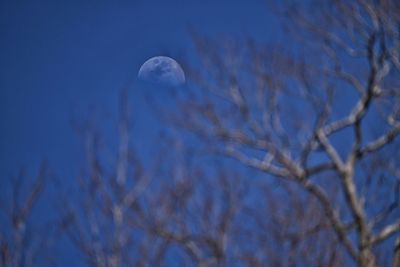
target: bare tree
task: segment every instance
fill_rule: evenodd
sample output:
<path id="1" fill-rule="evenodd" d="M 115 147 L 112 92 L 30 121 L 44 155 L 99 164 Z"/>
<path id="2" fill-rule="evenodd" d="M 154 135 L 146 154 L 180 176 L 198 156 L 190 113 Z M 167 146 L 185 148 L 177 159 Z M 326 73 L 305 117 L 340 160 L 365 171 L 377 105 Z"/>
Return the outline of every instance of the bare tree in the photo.
<path id="1" fill-rule="evenodd" d="M 64 198 L 61 225 L 66 234 L 75 246 L 83 255 L 86 263 L 91 266 L 168 266 L 171 262 L 170 255 L 174 255 L 174 261 L 181 261 L 184 266 L 212 266 L 221 265 L 226 259 L 226 248 L 228 244 L 228 232 L 232 219 L 240 206 L 234 181 L 224 176 L 222 172 L 216 176 L 216 180 L 207 179 L 200 169 L 191 168 L 187 162 L 189 157 L 182 157 L 177 140 L 166 139 L 165 147 L 160 146 L 153 162 L 145 168 L 136 156 L 129 140 L 130 132 L 128 113 L 127 90 L 121 93 L 121 108 L 119 126 L 119 143 L 116 160 L 112 156 L 112 150 L 108 153 L 101 139 L 101 133 L 88 123 L 84 123 L 84 132 L 87 156 L 85 160 L 87 167 L 78 180 L 77 194 L 69 194 Z"/>
<path id="2" fill-rule="evenodd" d="M 8 187 L 5 182 L 0 207 L 0 220 L 1 224 L 0 245 L 0 265 L 5 267 L 20 266 L 34 266 L 38 264 L 48 263 L 47 255 L 43 252 L 51 246 L 52 238 L 52 229 L 41 220 L 42 225 L 38 225 L 37 219 L 33 220 L 33 216 L 38 216 L 37 212 L 34 211 L 39 199 L 43 195 L 44 189 L 48 175 L 46 166 L 43 163 L 37 175 L 34 179 L 30 179 L 26 172 L 22 171 L 16 176 L 11 179 Z M 48 228 L 45 235 L 40 234 L 44 227 Z"/>
<path id="3" fill-rule="evenodd" d="M 86 122 L 80 130 L 83 135 L 86 155 L 84 171 L 77 181 L 79 185 L 77 189 L 77 194 L 64 196 L 64 208 L 62 216 L 61 225 L 68 237 L 83 255 L 88 265 L 93 266 L 132 266 L 141 256 L 131 252 L 139 249 L 140 244 L 146 238 L 140 238 L 142 230 L 138 228 L 137 221 L 139 209 L 138 200 L 151 182 L 151 177 L 143 171 L 143 167 L 137 158 L 129 141 L 130 137 L 129 127 L 127 90 L 123 90 L 121 94 L 120 109 L 120 118 L 118 123 L 119 135 L 119 142 L 116 151 L 108 148 L 107 144 L 103 142 L 101 132 L 96 129 L 95 125 Z"/>
<path id="4" fill-rule="evenodd" d="M 400 223 L 399 218 L 399 159 L 397 137 L 400 133 L 399 98 L 400 5 L 398 1 L 383 0 L 379 1 L 360 0 L 348 1 L 310 1 L 300 4 L 295 1 L 284 1 L 284 6 L 276 8 L 284 18 L 288 34 L 281 44 L 261 44 L 256 41 L 214 41 L 209 38 L 194 36 L 202 67 L 193 70 L 191 77 L 195 84 L 192 91 L 179 100 L 184 116 L 176 119 L 179 124 L 210 141 L 214 150 L 271 176 L 287 181 L 291 181 L 317 201 L 329 226 L 348 257 L 347 264 L 355 263 L 359 266 L 398 266 L 399 244 Z M 341 253 L 336 246 L 327 246 L 326 256 Z M 338 185 L 338 195 L 333 195 L 330 189 L 331 184 Z"/>
<path id="5" fill-rule="evenodd" d="M 185 148 L 182 136 L 164 137 L 157 151 L 160 157 L 151 170 L 145 167 L 135 155 L 129 141 L 130 136 L 127 100 L 126 94 L 121 95 L 120 140 L 115 160 L 112 152 L 108 153 L 98 131 L 92 126 L 84 128 L 85 141 L 87 154 L 85 162 L 88 166 L 78 180 L 79 186 L 76 194 L 70 193 L 64 198 L 62 224 L 64 231 L 75 246 L 83 255 L 86 263 L 91 266 L 192 266 L 264 266 L 266 262 L 273 263 L 277 266 L 289 266 L 300 262 L 311 263 L 315 266 L 341 266 L 343 259 L 339 254 L 324 256 L 321 242 L 326 242 L 326 246 L 336 246 L 337 242 L 327 233 L 316 233 L 321 229 L 327 229 L 327 222 L 313 200 L 302 200 L 296 195 L 290 196 L 289 201 L 281 201 L 282 194 L 293 190 L 290 185 L 283 183 L 277 192 L 265 186 L 258 188 L 258 184 L 248 179 L 249 174 L 231 168 L 228 164 L 216 159 L 206 159 L 198 155 L 198 151 Z M 306 240 L 309 245 L 320 246 L 315 253 L 309 253 L 297 240 Z M 292 204 L 296 206 L 297 214 L 291 214 L 289 219 L 281 211 L 293 208 Z M 302 223 L 301 227 L 294 230 L 291 220 Z M 287 240 L 293 240 L 288 251 Z M 286 250 L 291 256 L 286 260 Z M 277 226 L 287 225 L 285 230 Z"/>

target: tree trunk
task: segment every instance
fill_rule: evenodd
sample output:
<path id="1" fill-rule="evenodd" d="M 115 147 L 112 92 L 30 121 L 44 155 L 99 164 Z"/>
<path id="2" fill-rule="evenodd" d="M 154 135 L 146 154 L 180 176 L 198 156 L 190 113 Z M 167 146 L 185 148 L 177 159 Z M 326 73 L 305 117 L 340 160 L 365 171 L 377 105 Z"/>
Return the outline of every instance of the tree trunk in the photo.
<path id="1" fill-rule="evenodd" d="M 375 256 L 372 251 L 371 248 L 366 248 L 362 250 L 361 251 L 359 257 L 358 263 L 359 267 L 377 267 L 376 260 Z"/>

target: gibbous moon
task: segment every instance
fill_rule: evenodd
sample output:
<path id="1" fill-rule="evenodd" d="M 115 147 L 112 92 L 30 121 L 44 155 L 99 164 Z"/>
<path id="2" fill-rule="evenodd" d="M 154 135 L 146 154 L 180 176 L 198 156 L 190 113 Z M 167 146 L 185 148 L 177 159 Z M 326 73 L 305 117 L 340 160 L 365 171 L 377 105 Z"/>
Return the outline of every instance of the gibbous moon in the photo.
<path id="1" fill-rule="evenodd" d="M 179 64 L 173 59 L 169 57 L 163 56 L 157 56 L 147 60 L 141 67 L 138 74 L 138 78 L 144 81 L 170 86 L 175 86 L 182 85 L 185 81 L 185 75 L 183 70 Z"/>

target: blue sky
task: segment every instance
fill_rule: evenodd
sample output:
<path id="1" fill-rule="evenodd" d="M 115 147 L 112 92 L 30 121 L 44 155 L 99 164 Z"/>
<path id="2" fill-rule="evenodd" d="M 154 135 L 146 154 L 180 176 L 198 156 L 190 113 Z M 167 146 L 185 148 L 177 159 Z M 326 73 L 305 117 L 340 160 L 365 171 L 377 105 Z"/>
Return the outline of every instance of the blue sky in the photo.
<path id="1" fill-rule="evenodd" d="M 267 7 L 264 1 L 141 1 L 1 1 L 0 6 L 0 102 L 0 174 L 7 176 L 16 173 L 21 166 L 31 169 L 36 167 L 42 159 L 46 158 L 55 169 L 69 172 L 79 150 L 79 145 L 70 120 L 88 113 L 94 108 L 101 111 L 99 116 L 113 116 L 117 106 L 118 92 L 127 81 L 135 76 L 141 64 L 150 57 L 168 52 L 172 55 L 180 56 L 190 53 L 191 38 L 188 29 L 193 29 L 202 33 L 214 35 L 226 35 L 270 37 L 276 25 L 271 25 L 271 20 L 267 15 Z M 145 114 L 143 101 L 138 90 L 132 87 L 131 100 L 138 116 Z"/>
<path id="2" fill-rule="evenodd" d="M 0 5 L 0 173 L 2 181 L 17 173 L 21 167 L 26 167 L 31 174 L 38 168 L 41 161 L 47 159 L 50 167 L 59 178 L 73 181 L 82 166 L 82 143 L 74 129 L 73 122 L 82 122 L 93 117 L 106 131 L 113 143 L 117 137 L 115 124 L 117 117 L 119 92 L 130 79 L 129 100 L 134 127 L 133 138 L 135 143 L 143 143 L 142 149 L 154 143 L 159 125 L 153 117 L 152 108 L 145 103 L 145 90 L 153 90 L 152 94 L 162 103 L 164 95 L 158 87 L 147 87 L 136 80 L 138 70 L 147 59 L 159 55 L 166 55 L 178 58 L 191 58 L 193 51 L 190 30 L 215 37 L 221 36 L 252 37 L 261 40 L 284 40 L 276 21 L 271 15 L 265 0 L 208 0 L 204 1 L 176 0 L 104 1 L 100 0 L 40 1 L 2 0 Z M 340 98 L 339 111 L 345 113 L 349 102 Z M 67 267 L 72 257 L 67 253 L 61 253 Z M 341 135 L 334 142 L 347 141 Z M 0 195 L 4 188 L 0 185 Z M 41 215 L 47 211 L 41 210 Z"/>
<path id="3" fill-rule="evenodd" d="M 111 139 L 115 136 L 115 122 L 117 117 L 119 91 L 131 79 L 129 98 L 134 126 L 135 142 L 150 144 L 156 136 L 157 121 L 151 117 L 151 107 L 146 106 L 143 93 L 146 89 L 135 79 L 140 66 L 150 57 L 167 53 L 171 56 L 181 57 L 188 56 L 193 52 L 189 29 L 212 36 L 231 35 L 242 37 L 249 36 L 265 39 L 277 36 L 272 33 L 276 27 L 267 15 L 267 5 L 262 1 L 141 1 L 0 1 L 0 172 L 2 183 L 13 175 L 17 174 L 21 166 L 33 174 L 37 170 L 42 160 L 46 160 L 59 179 L 73 181 L 82 166 L 82 143 L 71 121 L 81 122 L 94 116 L 101 127 L 110 127 Z M 66 243 L 59 248 L 63 265 L 76 264 L 73 252 Z M 47 211 L 41 207 L 38 217 L 42 217 Z"/>

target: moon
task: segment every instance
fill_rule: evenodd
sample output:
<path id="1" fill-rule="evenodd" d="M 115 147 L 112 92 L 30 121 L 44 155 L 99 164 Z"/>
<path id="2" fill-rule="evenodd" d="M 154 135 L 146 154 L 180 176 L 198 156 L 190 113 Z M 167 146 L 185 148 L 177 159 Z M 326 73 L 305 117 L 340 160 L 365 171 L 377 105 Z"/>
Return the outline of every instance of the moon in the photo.
<path id="1" fill-rule="evenodd" d="M 158 84 L 169 86 L 177 86 L 181 85 L 185 83 L 185 75 L 183 70 L 177 61 L 169 57 L 163 56 L 156 56 L 149 59 L 141 66 L 137 77 L 141 80 Z"/>

